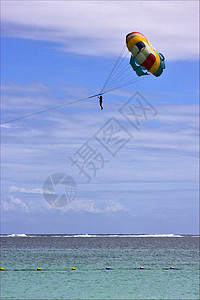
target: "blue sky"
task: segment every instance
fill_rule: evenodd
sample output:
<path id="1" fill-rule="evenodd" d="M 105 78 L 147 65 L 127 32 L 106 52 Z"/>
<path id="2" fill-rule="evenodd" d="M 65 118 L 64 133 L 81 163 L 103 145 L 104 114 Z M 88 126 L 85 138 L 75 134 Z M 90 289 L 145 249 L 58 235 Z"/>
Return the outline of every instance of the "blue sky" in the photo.
<path id="1" fill-rule="evenodd" d="M 198 1 L 138 1 L 102 1 L 55 1 L 2 1 L 1 6 L 2 23 L 1 28 L 1 104 L 2 112 L 1 123 L 2 158 L 1 203 L 1 233 L 182 233 L 198 234 L 199 201 L 198 196 L 198 124 L 199 95 Z M 166 58 L 166 69 L 161 77 L 148 76 L 132 84 L 113 91 L 104 95 L 104 111 L 100 110 L 97 98 L 85 99 L 101 90 L 117 58 L 125 43 L 125 35 L 132 31 L 139 31 L 146 35 L 150 41 Z M 70 204 L 59 207 L 50 204 L 45 199 L 44 192 L 51 195 L 52 191 L 44 191 L 44 181 L 54 174 L 68 174 L 76 181 L 77 192 Z M 94 154 L 81 171 L 71 160 L 79 159 L 84 146 Z M 5 122 L 23 116 L 75 101 L 81 99 L 85 100 L 54 110 L 11 122 Z M 102 134 L 111 128 L 119 133 L 105 143 Z M 130 66 L 126 74 L 127 80 L 137 78 Z M 56 185 L 54 194 L 58 195 L 66 192 L 62 185 Z M 128 111 L 131 105 L 136 109 L 139 116 L 137 120 Z M 138 106 L 140 102 L 146 109 L 146 116 Z M 123 63 L 128 66 L 130 54 Z"/>

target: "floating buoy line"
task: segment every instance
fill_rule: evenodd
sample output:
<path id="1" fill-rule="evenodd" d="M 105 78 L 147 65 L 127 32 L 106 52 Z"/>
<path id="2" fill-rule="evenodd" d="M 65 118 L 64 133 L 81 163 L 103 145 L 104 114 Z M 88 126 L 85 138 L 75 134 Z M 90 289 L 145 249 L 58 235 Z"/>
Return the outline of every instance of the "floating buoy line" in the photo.
<path id="1" fill-rule="evenodd" d="M 56 269 L 54 268 L 53 270 L 49 269 L 43 269 L 40 267 L 39 267 L 35 269 L 7 269 L 3 267 L 1 269 L 0 267 L 0 271 L 32 271 L 60 271 L 64 272 L 66 271 L 70 271 L 70 269 Z M 148 268 L 141 266 L 140 267 L 132 268 L 120 268 L 120 270 L 154 270 L 152 268 Z M 112 268 L 108 266 L 107 267 L 99 269 L 93 269 L 96 270 L 100 270 L 98 271 L 107 270 L 119 270 L 119 269 Z M 167 268 L 162 268 L 162 270 L 181 270 L 178 268 L 176 268 L 172 266 Z M 74 271 L 77 269 L 74 267 L 72 267 L 71 270 Z"/>

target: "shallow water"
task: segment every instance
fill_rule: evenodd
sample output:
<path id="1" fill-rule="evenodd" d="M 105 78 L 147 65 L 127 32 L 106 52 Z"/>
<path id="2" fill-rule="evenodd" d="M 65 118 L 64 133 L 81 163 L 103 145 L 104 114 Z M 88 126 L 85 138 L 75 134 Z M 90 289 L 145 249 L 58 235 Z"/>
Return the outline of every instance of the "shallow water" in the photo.
<path id="1" fill-rule="evenodd" d="M 150 236 L 88 236 L 71 236 L 19 236 L 1 237 L 1 265 L 5 270 L 1 272 L 1 299 L 191 299 L 199 299 L 199 237 L 189 236 Z M 36 271 L 39 266 L 42 271 Z M 140 269 L 141 265 L 145 269 Z M 170 269 L 171 265 L 175 269 Z M 106 267 L 111 267 L 107 271 Z M 75 270 L 71 270 L 74 266 Z"/>

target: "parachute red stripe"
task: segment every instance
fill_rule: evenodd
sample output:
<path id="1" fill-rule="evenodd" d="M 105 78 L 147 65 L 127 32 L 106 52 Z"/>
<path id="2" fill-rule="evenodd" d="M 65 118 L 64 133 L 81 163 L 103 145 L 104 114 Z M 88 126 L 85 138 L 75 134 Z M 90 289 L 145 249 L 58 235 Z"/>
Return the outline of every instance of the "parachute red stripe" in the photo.
<path id="1" fill-rule="evenodd" d="M 148 71 L 150 69 L 156 60 L 156 58 L 154 54 L 150 53 L 146 60 L 145 60 L 143 64 L 142 62 L 142 66 L 144 66 Z"/>

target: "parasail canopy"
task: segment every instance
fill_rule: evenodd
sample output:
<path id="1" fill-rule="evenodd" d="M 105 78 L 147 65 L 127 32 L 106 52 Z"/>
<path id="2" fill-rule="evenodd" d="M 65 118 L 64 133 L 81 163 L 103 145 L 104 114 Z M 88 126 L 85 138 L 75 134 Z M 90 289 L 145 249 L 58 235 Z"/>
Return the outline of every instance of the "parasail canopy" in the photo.
<path id="1" fill-rule="evenodd" d="M 130 63 L 133 69 L 136 73 L 139 76 L 148 75 L 148 72 L 152 73 L 156 77 L 160 76 L 165 68 L 165 60 L 164 56 L 160 53 L 150 44 L 148 40 L 142 33 L 136 32 L 132 32 L 126 35 L 126 44 L 128 49 L 131 53 Z"/>

